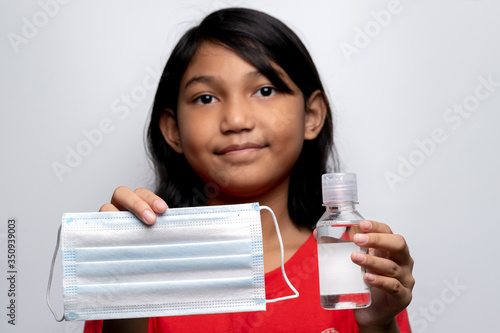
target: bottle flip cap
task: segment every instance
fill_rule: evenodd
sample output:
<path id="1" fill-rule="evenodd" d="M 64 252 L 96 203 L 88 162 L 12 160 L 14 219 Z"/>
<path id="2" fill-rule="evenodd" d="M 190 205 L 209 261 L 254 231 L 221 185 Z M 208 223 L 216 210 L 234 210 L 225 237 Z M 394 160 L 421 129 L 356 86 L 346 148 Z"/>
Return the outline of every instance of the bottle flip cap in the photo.
<path id="1" fill-rule="evenodd" d="M 348 201 L 357 202 L 357 179 L 355 173 L 331 173 L 329 174 L 324 174 L 322 177 L 322 185 L 323 203 L 327 204 L 326 203 L 342 201 Z"/>

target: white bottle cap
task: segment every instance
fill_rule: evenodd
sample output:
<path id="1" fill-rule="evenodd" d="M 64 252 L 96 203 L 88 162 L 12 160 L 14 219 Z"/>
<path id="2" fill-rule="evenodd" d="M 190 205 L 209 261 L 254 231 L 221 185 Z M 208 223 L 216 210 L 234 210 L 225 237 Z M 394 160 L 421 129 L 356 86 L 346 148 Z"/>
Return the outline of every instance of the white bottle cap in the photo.
<path id="1" fill-rule="evenodd" d="M 355 173 L 331 173 L 329 174 L 324 174 L 322 177 L 322 185 L 323 203 L 326 204 L 331 202 L 348 201 L 357 202 L 357 181 Z"/>

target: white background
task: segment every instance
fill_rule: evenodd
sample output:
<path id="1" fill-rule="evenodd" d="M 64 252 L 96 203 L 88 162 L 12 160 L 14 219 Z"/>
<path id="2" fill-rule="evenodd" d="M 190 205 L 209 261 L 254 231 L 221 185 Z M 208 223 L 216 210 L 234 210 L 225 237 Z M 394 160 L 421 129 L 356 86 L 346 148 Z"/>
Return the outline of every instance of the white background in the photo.
<path id="1" fill-rule="evenodd" d="M 97 211 L 118 185 L 152 187 L 152 175 L 144 147 L 144 130 L 149 113 L 154 91 L 146 88 L 153 72 L 163 65 L 173 45 L 188 27 L 195 25 L 204 15 L 218 8 L 237 5 L 260 9 L 281 19 L 299 34 L 313 55 L 335 108 L 335 135 L 344 171 L 357 172 L 359 182 L 360 212 L 366 217 L 384 222 L 406 237 L 416 263 L 414 273 L 417 281 L 409 310 L 414 332 L 492 332 L 496 327 L 498 258 L 495 241 L 500 229 L 496 216 L 500 162 L 498 151 L 500 115 L 500 38 L 500 4 L 494 0 L 402 0 L 391 7 L 389 0 L 297 1 L 249 1 L 235 0 L 199 1 L 72 1 L 54 6 L 54 1 L 0 1 L 0 150 L 0 224 L 1 245 L 0 270 L 0 332 L 81 332 L 81 323 L 56 323 L 45 303 L 45 289 L 57 230 L 62 212 Z M 7 221 L 10 216 L 18 219 L 18 293 L 16 327 L 7 324 L 6 243 Z M 69 150 L 86 149 L 87 154 L 58 176 L 53 164 L 67 164 Z M 111 130 L 90 146 L 84 134 L 98 128 L 102 121 L 111 123 Z M 56 275 L 53 298 L 57 311 L 62 312 L 60 275 Z M 452 107 L 465 103 L 468 109 L 459 117 Z M 350 55 L 342 51 L 348 44 L 358 49 Z M 495 82 L 489 88 L 481 87 L 481 78 Z M 438 142 L 429 143 L 436 128 L 440 133 Z M 133 94 L 137 98 L 127 105 L 125 99 Z M 389 172 L 396 181 L 392 184 L 386 179 Z M 359 37 L 363 29 L 372 36 Z M 389 18 L 380 14 L 394 11 Z M 53 3 L 44 10 L 40 4 Z"/>

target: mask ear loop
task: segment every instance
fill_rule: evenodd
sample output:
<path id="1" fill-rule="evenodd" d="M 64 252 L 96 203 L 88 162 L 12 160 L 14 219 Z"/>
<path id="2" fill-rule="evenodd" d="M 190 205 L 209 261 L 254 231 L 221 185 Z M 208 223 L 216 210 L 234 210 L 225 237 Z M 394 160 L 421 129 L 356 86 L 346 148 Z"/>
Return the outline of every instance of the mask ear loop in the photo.
<path id="1" fill-rule="evenodd" d="M 259 206 L 259 210 L 267 210 L 271 213 L 275 226 L 277 234 L 280 247 L 281 257 L 281 268 L 284 279 L 289 287 L 294 293 L 294 295 L 291 295 L 273 299 L 266 299 L 266 303 L 271 303 L 279 301 L 291 299 L 299 297 L 299 293 L 296 289 L 291 283 L 288 278 L 284 268 L 284 248 L 277 220 L 275 215 L 271 208 L 267 206 Z"/>
<path id="2" fill-rule="evenodd" d="M 55 266 L 55 262 L 59 248 L 60 243 L 61 227 L 63 226 L 59 226 L 57 237 L 56 245 L 52 260 L 49 276 L 46 294 L 46 302 L 56 321 L 61 322 L 64 320 L 64 315 L 60 318 L 59 319 L 55 311 L 52 307 L 50 301 L 50 295 L 52 282 L 54 266 Z"/>

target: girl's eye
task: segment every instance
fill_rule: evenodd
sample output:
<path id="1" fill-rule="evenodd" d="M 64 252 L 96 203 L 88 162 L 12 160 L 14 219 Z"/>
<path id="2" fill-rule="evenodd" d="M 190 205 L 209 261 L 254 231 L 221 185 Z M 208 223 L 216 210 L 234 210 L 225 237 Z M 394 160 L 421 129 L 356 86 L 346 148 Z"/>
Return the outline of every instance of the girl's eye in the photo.
<path id="1" fill-rule="evenodd" d="M 202 95 L 195 99 L 195 101 L 196 103 L 201 104 L 208 104 L 212 103 L 216 101 L 216 99 L 214 96 L 208 95 Z"/>
<path id="2" fill-rule="evenodd" d="M 276 93 L 276 89 L 272 87 L 262 87 L 264 88 L 260 88 L 256 93 L 257 96 L 264 97 L 268 97 L 273 95 Z"/>

